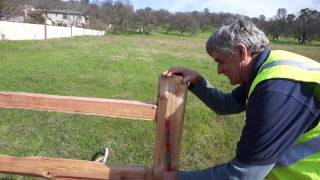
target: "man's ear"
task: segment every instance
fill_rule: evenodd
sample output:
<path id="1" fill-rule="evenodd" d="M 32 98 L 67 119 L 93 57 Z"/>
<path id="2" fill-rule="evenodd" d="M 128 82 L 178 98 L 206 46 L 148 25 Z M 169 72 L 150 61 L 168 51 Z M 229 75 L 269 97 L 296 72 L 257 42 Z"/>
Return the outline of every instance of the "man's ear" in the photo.
<path id="1" fill-rule="evenodd" d="M 237 47 L 239 52 L 240 60 L 242 61 L 246 60 L 246 59 L 248 55 L 248 51 L 245 45 L 241 43 L 242 44 L 238 44 Z"/>

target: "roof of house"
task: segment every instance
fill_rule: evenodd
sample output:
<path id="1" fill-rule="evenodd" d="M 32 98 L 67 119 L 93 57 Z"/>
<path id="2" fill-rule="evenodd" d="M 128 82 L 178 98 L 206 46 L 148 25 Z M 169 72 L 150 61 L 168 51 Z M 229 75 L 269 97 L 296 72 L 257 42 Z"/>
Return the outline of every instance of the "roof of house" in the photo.
<path id="1" fill-rule="evenodd" d="M 55 10 L 57 9 L 49 10 L 41 10 L 40 9 L 36 10 L 36 11 L 44 13 L 48 13 L 61 14 L 65 14 L 76 15 L 80 15 L 85 16 L 85 13 L 73 11 L 74 10 Z"/>

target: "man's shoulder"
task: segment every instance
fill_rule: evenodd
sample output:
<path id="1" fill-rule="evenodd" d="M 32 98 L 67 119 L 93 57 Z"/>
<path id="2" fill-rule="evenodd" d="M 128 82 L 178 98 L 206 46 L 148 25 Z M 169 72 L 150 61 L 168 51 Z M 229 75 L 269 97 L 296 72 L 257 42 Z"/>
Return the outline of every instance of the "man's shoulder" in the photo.
<path id="1" fill-rule="evenodd" d="M 315 97 L 315 93 L 320 86 L 313 83 L 298 82 L 290 80 L 282 79 L 274 79 L 268 80 L 263 82 L 257 86 L 252 95 L 248 100 L 248 103 L 251 103 L 254 107 L 256 103 L 261 104 L 261 103 L 268 104 L 275 104 L 279 103 L 279 100 L 282 99 L 288 103 L 284 103 L 289 109 L 291 105 L 289 102 L 299 104 L 307 108 L 313 112 L 318 112 L 320 105 L 320 100 Z"/>
<path id="2" fill-rule="evenodd" d="M 279 79 L 271 79 L 262 82 L 258 84 L 254 91 L 252 95 L 252 99 L 258 96 L 269 94 L 268 93 L 285 95 L 295 97 L 299 97 L 302 95 L 308 96 L 312 95 L 312 91 L 311 87 L 308 83 L 292 81 L 293 80 Z M 307 93 L 302 94 L 302 90 Z"/>

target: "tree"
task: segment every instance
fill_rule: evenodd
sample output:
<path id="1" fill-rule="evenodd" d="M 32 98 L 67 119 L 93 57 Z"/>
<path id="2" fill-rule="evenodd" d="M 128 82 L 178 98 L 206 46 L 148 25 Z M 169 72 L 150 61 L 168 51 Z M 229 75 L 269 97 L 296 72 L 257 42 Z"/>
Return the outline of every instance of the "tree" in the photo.
<path id="1" fill-rule="evenodd" d="M 264 31 L 266 31 L 266 25 L 267 21 L 266 23 L 266 17 L 264 15 L 260 15 L 259 18 L 259 24 L 258 22 L 257 26 Z"/>
<path id="2" fill-rule="evenodd" d="M 320 19 L 320 12 L 316 10 L 308 9 L 310 8 L 304 8 L 306 9 L 301 9 L 297 20 L 298 31 L 298 35 L 300 39 L 300 43 L 303 44 L 307 43 L 306 42 L 306 40 L 312 40 L 317 33 L 319 33 L 320 22 L 319 17 Z"/>
<path id="3" fill-rule="evenodd" d="M 272 39 L 274 40 L 278 40 L 281 34 L 284 30 L 286 25 L 287 10 L 284 8 L 280 8 L 277 10 L 277 14 L 274 17 L 270 19 L 268 24 L 267 25 L 266 29 L 267 33 L 272 35 Z"/>
<path id="4" fill-rule="evenodd" d="M 199 26 L 202 32 L 204 32 L 212 29 L 213 25 L 212 27 L 211 19 L 211 15 L 208 8 L 205 8 L 203 12 L 201 13 L 200 14 L 200 19 L 198 20 Z"/>
<path id="5" fill-rule="evenodd" d="M 85 12 L 90 18 L 90 22 L 89 27 L 95 29 L 105 30 L 108 24 L 103 22 L 102 16 L 102 12 L 98 5 L 96 4 L 89 4 L 86 9 Z"/>
<path id="6" fill-rule="evenodd" d="M 285 22 L 287 15 L 287 10 L 284 8 L 279 8 L 277 11 L 277 19 L 283 22 Z"/>
<path id="7" fill-rule="evenodd" d="M 100 17 L 102 21 L 103 22 L 108 25 L 114 25 L 115 23 L 115 15 L 113 5 L 113 1 L 111 0 L 106 0 L 102 5 L 99 13 L 97 14 L 101 14 Z M 96 7 L 98 7 L 97 5 Z"/>
<path id="8" fill-rule="evenodd" d="M 3 17 L 7 19 L 11 17 L 14 17 L 19 15 L 23 16 L 24 14 L 23 15 L 24 4 L 28 1 L 24 0 L 0 0 L 0 18 L 4 18 Z"/>
<path id="9" fill-rule="evenodd" d="M 148 8 L 142 9 L 137 10 L 135 14 L 136 16 L 135 21 L 134 21 L 139 31 L 139 33 L 143 33 L 148 34 L 151 32 L 152 28 L 152 26 L 156 24 L 156 18 L 154 17 L 152 9 L 150 7 L 146 7 Z"/>
<path id="10" fill-rule="evenodd" d="M 171 15 L 169 11 L 164 9 L 161 9 L 157 11 L 153 11 L 153 16 L 155 17 L 156 21 L 156 25 L 167 30 L 168 32 L 169 24 L 169 20 L 171 17 Z"/>
<path id="11" fill-rule="evenodd" d="M 286 18 L 287 25 L 286 26 L 284 33 L 286 33 L 286 35 L 292 37 L 296 36 L 297 38 L 296 33 L 297 35 L 296 31 L 297 27 L 296 26 L 296 21 L 295 23 L 296 16 L 293 14 L 288 14 Z"/>
<path id="12" fill-rule="evenodd" d="M 0 18 L 3 16 L 2 13 L 4 6 L 4 0 L 0 0 Z"/>
<path id="13" fill-rule="evenodd" d="M 177 12 L 179 13 L 175 13 L 175 14 L 171 20 L 170 23 L 170 27 L 171 25 L 172 29 L 179 31 L 182 36 L 184 32 L 191 32 L 192 34 L 196 34 L 199 26 L 196 20 L 193 18 L 192 17 L 190 13 L 185 13 Z"/>
<path id="14" fill-rule="evenodd" d="M 34 11 L 35 12 L 30 12 L 28 15 L 29 18 L 25 21 L 28 23 L 41 24 L 43 24 L 45 23 L 45 19 L 40 12 Z"/>
<path id="15" fill-rule="evenodd" d="M 278 25 L 278 21 L 276 19 L 272 18 L 273 19 L 270 19 L 267 25 L 266 30 L 267 34 L 271 35 L 273 40 L 278 40 L 280 36 L 281 30 L 280 26 Z"/>
<path id="16" fill-rule="evenodd" d="M 67 3 L 68 2 L 63 2 L 60 0 L 30 0 L 30 3 L 35 7 L 33 8 L 45 10 L 59 9 L 63 9 L 70 7 Z"/>
<path id="17" fill-rule="evenodd" d="M 114 16 L 113 15 L 114 27 L 114 32 L 118 31 L 123 32 L 127 31 L 127 29 L 129 26 L 130 21 L 130 17 L 132 17 L 133 13 L 133 7 L 130 3 L 129 1 L 121 1 L 119 0 L 115 2 L 113 6 L 114 12 L 113 10 Z"/>
<path id="18" fill-rule="evenodd" d="M 90 0 L 80 0 L 81 5 L 84 6 L 88 6 L 90 4 Z"/>

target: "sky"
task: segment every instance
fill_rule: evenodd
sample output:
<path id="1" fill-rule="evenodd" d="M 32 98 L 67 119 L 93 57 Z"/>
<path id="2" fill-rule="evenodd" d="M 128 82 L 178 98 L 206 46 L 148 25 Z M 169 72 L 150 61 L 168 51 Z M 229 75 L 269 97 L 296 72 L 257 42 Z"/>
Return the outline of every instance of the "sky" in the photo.
<path id="1" fill-rule="evenodd" d="M 291 13 L 297 14 L 300 10 L 300 9 L 307 8 L 315 9 L 320 11 L 320 0 L 129 0 L 135 9 L 139 9 L 147 7 L 157 10 L 162 9 L 166 9 L 172 12 L 185 11 L 191 11 L 195 10 L 202 11 L 207 8 L 212 12 L 229 12 L 235 14 L 241 14 L 246 15 L 250 17 L 258 17 L 262 14 L 269 18 L 275 15 L 278 8 L 283 8 L 287 9 L 288 14 Z"/>

